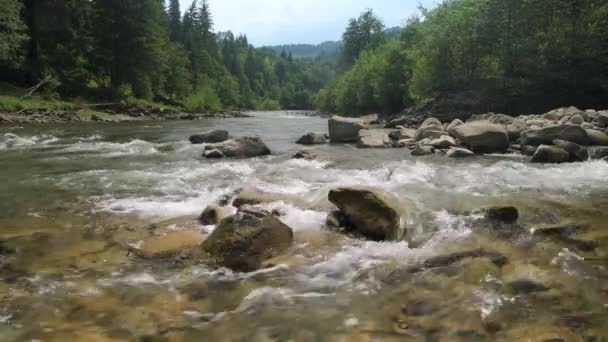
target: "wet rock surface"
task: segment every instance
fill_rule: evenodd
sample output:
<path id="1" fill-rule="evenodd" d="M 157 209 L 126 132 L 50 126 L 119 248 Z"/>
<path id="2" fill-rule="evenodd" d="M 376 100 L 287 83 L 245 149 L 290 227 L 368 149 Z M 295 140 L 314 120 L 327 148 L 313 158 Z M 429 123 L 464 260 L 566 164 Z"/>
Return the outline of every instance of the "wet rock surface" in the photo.
<path id="1" fill-rule="evenodd" d="M 205 148 L 205 152 L 204 156 L 208 158 L 217 158 L 221 156 L 217 152 L 221 153 L 224 157 L 233 158 L 247 158 L 263 156 L 271 154 L 269 149 L 262 140 L 260 137 L 241 137 L 221 143 L 208 145 Z M 214 151 L 212 156 L 210 151 Z"/>

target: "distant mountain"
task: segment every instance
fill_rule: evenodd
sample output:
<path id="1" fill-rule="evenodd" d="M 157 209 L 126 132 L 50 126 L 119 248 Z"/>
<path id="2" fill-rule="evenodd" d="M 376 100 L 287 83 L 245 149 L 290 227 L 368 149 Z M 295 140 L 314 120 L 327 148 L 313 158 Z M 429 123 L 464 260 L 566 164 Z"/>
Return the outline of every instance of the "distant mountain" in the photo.
<path id="1" fill-rule="evenodd" d="M 291 44 L 287 45 L 267 46 L 266 48 L 276 51 L 276 54 L 280 54 L 284 51 L 289 54 L 290 52 L 294 58 L 315 58 L 324 55 L 333 55 L 337 54 L 342 45 L 342 42 L 328 41 L 317 45 L 309 44 Z"/>

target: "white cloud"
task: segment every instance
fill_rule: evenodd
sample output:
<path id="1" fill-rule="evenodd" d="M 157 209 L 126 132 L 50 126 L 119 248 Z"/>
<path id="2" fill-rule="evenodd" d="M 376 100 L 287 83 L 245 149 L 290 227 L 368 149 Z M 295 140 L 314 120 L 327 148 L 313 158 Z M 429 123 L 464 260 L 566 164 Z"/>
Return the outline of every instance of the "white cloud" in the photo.
<path id="1" fill-rule="evenodd" d="M 405 19 L 415 12 L 419 3 L 428 6 L 432 5 L 436 0 L 422 0 L 418 1 L 404 0 L 257 0 L 209 0 L 217 31 L 231 30 L 236 33 L 246 33 L 251 43 L 257 46 L 290 43 L 319 43 L 323 41 L 339 39 L 350 18 L 357 16 L 367 8 L 372 8 L 385 22 L 388 27 L 401 25 Z M 190 0 L 181 0 L 183 10 L 192 2 Z"/>

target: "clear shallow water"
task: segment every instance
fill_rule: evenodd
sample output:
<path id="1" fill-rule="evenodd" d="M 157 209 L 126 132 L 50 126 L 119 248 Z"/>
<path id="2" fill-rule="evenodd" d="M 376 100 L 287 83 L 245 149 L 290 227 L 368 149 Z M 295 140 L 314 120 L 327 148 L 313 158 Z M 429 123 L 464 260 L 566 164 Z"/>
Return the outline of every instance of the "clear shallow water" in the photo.
<path id="1" fill-rule="evenodd" d="M 326 131 L 327 120 L 277 112 L 256 114 L 256 118 L 179 122 L 0 127 L 0 160 L 3 189 L 0 193 L 0 232 L 4 247 L 0 291 L 0 335 L 3 340 L 139 340 L 152 337 L 178 341 L 280 341 L 489 340 L 545 340 L 553 338 L 576 341 L 590 336 L 607 337 L 606 236 L 608 162 L 593 162 L 553 166 L 531 166 L 521 159 L 492 155 L 462 162 L 436 157 L 413 159 L 404 149 L 360 150 L 348 145 L 314 147 L 319 156 L 317 161 L 291 160 L 289 155 L 301 148 L 292 142 L 309 131 Z M 282 219 L 296 231 L 296 245 L 285 255 L 273 261 L 274 267 L 249 274 L 239 274 L 173 259 L 162 261 L 141 260 L 126 251 L 149 237 L 182 230 L 210 231 L 213 227 L 199 227 L 193 220 L 207 206 L 238 189 L 252 188 L 285 195 L 285 200 L 265 206 L 282 212 Z M 326 212 L 331 208 L 326 195 L 331 188 L 354 185 L 376 187 L 395 194 L 408 227 L 408 242 L 380 243 L 361 241 L 330 232 L 324 226 Z M 519 206 L 525 227 L 566 221 L 591 224 L 589 238 L 599 244 L 592 252 L 563 241 L 536 238 L 528 234 L 505 237 L 478 228 L 470 212 L 480 207 L 503 204 Z M 232 135 L 260 135 L 274 154 L 261 159 L 209 161 L 201 159 L 202 147 L 188 144 L 187 137 L 212 128 L 228 129 Z M 452 266 L 406 276 L 398 271 L 437 255 L 482 247 L 506 255 L 510 262 L 501 269 L 484 258 L 468 258 Z M 505 284 L 520 277 L 545 283 L 550 290 L 531 294 L 513 294 Z"/>

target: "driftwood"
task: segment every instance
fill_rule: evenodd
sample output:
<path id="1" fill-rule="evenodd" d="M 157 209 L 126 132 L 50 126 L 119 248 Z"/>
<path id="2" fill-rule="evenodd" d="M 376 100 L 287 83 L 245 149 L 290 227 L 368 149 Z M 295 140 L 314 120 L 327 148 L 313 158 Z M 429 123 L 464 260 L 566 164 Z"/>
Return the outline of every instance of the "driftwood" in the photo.
<path id="1" fill-rule="evenodd" d="M 39 83 L 32 87 L 26 90 L 28 92 L 23 96 L 21 97 L 22 99 L 25 98 L 32 96 L 37 90 L 45 84 L 52 80 L 52 76 L 50 75 L 46 75 Z"/>

